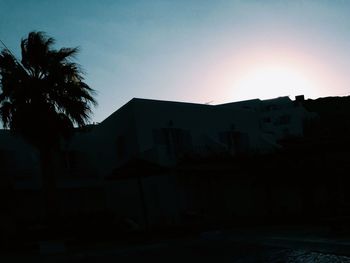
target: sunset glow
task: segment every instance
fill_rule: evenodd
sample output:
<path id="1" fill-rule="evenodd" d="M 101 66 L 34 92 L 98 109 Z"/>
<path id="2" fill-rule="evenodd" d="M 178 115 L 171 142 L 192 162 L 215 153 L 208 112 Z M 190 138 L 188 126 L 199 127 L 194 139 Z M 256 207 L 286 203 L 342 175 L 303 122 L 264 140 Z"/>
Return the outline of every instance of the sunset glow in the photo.
<path id="1" fill-rule="evenodd" d="M 32 30 L 44 31 L 58 40 L 57 46 L 80 47 L 81 51 L 77 61 L 86 73 L 85 82 L 96 90 L 99 107 L 94 110 L 93 121 L 99 122 L 134 97 L 187 102 L 219 104 L 251 99 L 265 99 L 287 96 L 293 97 L 302 94 L 311 99 L 329 96 L 346 96 L 350 94 L 350 33 L 350 1 L 334 1 L 330 0 L 318 1 L 237 1 L 160 0 L 114 1 L 71 1 L 65 0 L 48 2 L 43 0 L 27 1 L 0 1 L 0 29 L 0 38 L 18 58 L 21 54 L 19 40 Z"/>
<path id="2" fill-rule="evenodd" d="M 260 65 L 252 68 L 240 77 L 239 76 L 233 86 L 233 97 L 241 99 L 258 98 L 272 98 L 278 96 L 293 96 L 303 94 L 309 97 L 315 96 L 317 87 L 315 83 L 311 80 L 310 76 L 306 76 L 302 71 L 295 68 L 277 64 L 275 65 Z"/>

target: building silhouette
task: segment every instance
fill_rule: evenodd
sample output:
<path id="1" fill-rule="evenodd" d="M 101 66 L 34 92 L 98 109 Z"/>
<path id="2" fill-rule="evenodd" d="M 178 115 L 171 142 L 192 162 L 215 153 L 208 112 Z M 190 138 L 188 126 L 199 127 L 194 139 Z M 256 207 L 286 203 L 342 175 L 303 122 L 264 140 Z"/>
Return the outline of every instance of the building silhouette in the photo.
<path id="1" fill-rule="evenodd" d="M 326 168 L 319 166 L 322 144 L 320 139 L 326 132 L 329 140 L 337 140 L 338 127 L 330 132 L 316 101 L 305 100 L 300 96 L 294 101 L 287 97 L 265 100 L 252 100 L 215 105 L 175 102 L 134 98 L 101 122 L 77 129 L 70 141 L 63 143 L 53 162 L 57 186 L 60 190 L 61 216 L 83 213 L 91 213 L 108 210 L 121 218 L 126 218 L 139 227 L 154 227 L 183 224 L 199 224 L 252 219 L 256 220 L 324 216 L 347 213 L 343 171 L 339 173 L 335 183 L 329 184 L 329 178 L 320 175 L 322 168 L 325 172 L 335 167 L 332 161 L 322 160 Z M 34 218 L 41 214 L 41 200 L 37 190 L 41 188 L 39 159 L 37 151 L 23 140 L 13 135 L 7 130 L 0 130 L 0 157 L 3 187 L 15 189 L 17 213 L 24 217 Z M 344 114 L 336 111 L 340 123 Z M 335 203 L 339 204 L 336 212 L 331 210 Z M 327 115 L 326 121 L 335 119 Z M 346 151 L 337 161 L 346 156 Z M 338 188 L 343 182 L 343 189 Z M 300 175 L 306 171 L 305 176 Z"/>

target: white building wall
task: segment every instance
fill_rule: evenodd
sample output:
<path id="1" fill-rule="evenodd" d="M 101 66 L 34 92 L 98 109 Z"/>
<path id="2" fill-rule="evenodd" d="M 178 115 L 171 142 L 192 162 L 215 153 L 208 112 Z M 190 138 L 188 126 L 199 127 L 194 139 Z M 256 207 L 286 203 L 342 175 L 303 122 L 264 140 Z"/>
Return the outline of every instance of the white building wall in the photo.
<path id="1" fill-rule="evenodd" d="M 256 113 L 222 108 L 218 108 L 214 106 L 197 104 L 159 101 L 145 100 L 139 100 L 135 105 L 135 120 L 138 140 L 140 153 L 144 153 L 155 158 L 161 163 L 165 164 L 169 159 L 165 161 L 166 150 L 164 145 L 156 144 L 154 131 L 164 128 L 182 129 L 189 132 L 191 136 L 191 145 L 192 151 L 203 151 L 209 147 L 214 151 L 227 150 L 227 145 L 220 140 L 220 133 L 233 130 L 248 134 L 251 150 L 255 150 L 259 149 L 259 121 Z"/>
<path id="2" fill-rule="evenodd" d="M 258 114 L 260 121 L 260 126 L 262 134 L 267 140 L 271 140 L 271 142 L 277 143 L 281 139 L 291 136 L 295 136 L 298 137 L 303 135 L 303 121 L 311 115 L 301 106 L 293 101 L 288 97 L 281 97 L 276 99 L 262 100 L 257 99 L 218 105 L 220 107 L 224 107 L 234 109 L 239 109 L 251 112 L 255 112 Z"/>
<path id="3" fill-rule="evenodd" d="M 77 133 L 66 147 L 67 156 L 62 165 L 67 166 L 62 169 L 60 177 L 74 175 L 74 169 L 79 177 L 97 177 L 102 178 L 111 174 L 114 169 L 133 158 L 142 158 L 157 162 L 164 165 L 176 164 L 176 157 L 166 144 L 155 141 L 155 130 L 160 130 L 166 128 L 181 129 L 191 135 L 187 145 L 193 153 L 206 155 L 213 154 L 228 150 L 228 143 L 222 139 L 222 133 L 237 131 L 248 136 L 250 152 L 266 152 L 278 146 L 277 141 L 287 135 L 301 136 L 303 132 L 303 119 L 307 112 L 301 107 L 297 106 L 287 97 L 264 101 L 253 100 L 214 106 L 209 105 L 141 99 L 133 99 L 111 115 L 100 124 L 91 126 L 89 131 Z M 38 173 L 40 166 L 37 153 L 22 141 L 12 138 L 8 140 L 8 132 L 4 132 L 0 137 L 0 150 L 12 151 L 19 166 L 14 167 L 13 172 L 18 173 L 27 169 L 31 172 Z M 75 164 L 70 163 L 70 154 L 77 158 L 75 167 L 69 167 Z M 285 124 L 278 122 L 282 116 L 290 116 Z M 236 153 L 238 149 L 230 149 L 231 153 Z M 271 119 L 268 123 L 267 118 Z"/>

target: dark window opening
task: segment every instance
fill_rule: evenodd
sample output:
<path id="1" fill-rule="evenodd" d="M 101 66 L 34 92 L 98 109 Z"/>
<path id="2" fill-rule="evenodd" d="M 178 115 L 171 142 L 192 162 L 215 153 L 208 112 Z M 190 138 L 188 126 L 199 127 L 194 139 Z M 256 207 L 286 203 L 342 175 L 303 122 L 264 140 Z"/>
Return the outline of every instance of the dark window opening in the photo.
<path id="1" fill-rule="evenodd" d="M 291 116 L 289 115 L 281 115 L 276 122 L 276 125 L 284 125 L 289 124 L 291 120 Z"/>
<path id="2" fill-rule="evenodd" d="M 83 178 L 93 177 L 97 174 L 94 168 L 91 164 L 91 161 L 86 153 L 84 152 L 79 151 L 75 150 L 72 150 L 67 152 L 66 157 L 66 171 L 68 175 L 72 177 Z"/>
<path id="3" fill-rule="evenodd" d="M 263 117 L 263 122 L 266 123 L 271 123 L 271 118 L 269 117 L 265 117 L 264 119 Z"/>
<path id="4" fill-rule="evenodd" d="M 219 134 L 220 140 L 224 145 L 225 143 L 230 151 L 234 151 L 236 153 L 244 153 L 249 151 L 249 137 L 247 133 L 240 132 L 236 131 L 224 131 L 226 132 L 222 132 Z"/>
<path id="5" fill-rule="evenodd" d="M 153 136 L 155 144 L 160 145 L 165 145 L 169 154 L 173 153 L 176 155 L 185 153 L 191 150 L 192 142 L 192 138 L 190 132 L 187 130 L 182 129 L 178 128 L 160 128 L 162 129 L 157 129 L 153 130 Z"/>

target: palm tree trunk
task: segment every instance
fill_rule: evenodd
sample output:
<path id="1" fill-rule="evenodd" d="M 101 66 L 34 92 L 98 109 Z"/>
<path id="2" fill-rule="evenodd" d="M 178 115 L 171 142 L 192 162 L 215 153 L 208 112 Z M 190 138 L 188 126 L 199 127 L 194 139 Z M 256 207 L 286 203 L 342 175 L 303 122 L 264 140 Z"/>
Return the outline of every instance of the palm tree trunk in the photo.
<path id="1" fill-rule="evenodd" d="M 55 171 L 53 163 L 53 153 L 52 149 L 45 147 L 40 151 L 41 170 L 42 190 L 44 201 L 44 207 L 45 221 L 51 225 L 52 224 L 57 221 L 58 211 L 57 201 L 56 188 L 55 176 L 54 171 Z"/>

